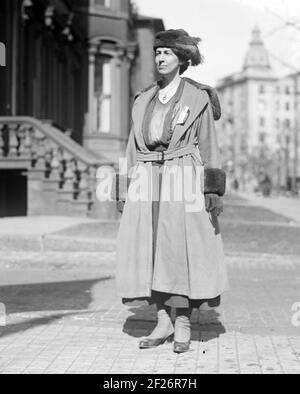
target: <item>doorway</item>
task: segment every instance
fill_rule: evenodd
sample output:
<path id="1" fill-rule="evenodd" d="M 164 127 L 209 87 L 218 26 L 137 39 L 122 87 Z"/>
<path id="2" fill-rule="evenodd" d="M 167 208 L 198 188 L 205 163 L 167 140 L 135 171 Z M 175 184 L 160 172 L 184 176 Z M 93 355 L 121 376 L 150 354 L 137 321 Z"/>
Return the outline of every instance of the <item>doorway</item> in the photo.
<path id="1" fill-rule="evenodd" d="M 27 177 L 26 170 L 17 169 L 19 170 L 0 170 L 0 217 L 27 216 Z"/>

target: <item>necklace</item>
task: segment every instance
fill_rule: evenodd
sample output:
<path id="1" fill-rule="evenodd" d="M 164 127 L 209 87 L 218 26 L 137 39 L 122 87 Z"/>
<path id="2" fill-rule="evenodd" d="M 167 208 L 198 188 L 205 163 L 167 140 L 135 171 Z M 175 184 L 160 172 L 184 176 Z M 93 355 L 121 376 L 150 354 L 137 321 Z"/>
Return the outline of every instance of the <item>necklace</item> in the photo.
<path id="1" fill-rule="evenodd" d="M 166 101 L 168 96 L 167 97 L 167 93 L 165 93 L 160 97 L 163 102 L 165 102 Z"/>
<path id="2" fill-rule="evenodd" d="M 176 92 L 178 88 L 178 86 L 174 85 L 170 87 L 168 88 L 170 89 L 165 88 L 160 90 L 159 93 L 159 98 L 162 103 L 166 103 L 167 102 L 173 97 Z"/>
<path id="3" fill-rule="evenodd" d="M 168 102 L 176 93 L 181 81 L 181 78 L 173 80 L 170 84 L 165 87 L 160 89 L 159 92 L 159 100 L 164 104 Z"/>

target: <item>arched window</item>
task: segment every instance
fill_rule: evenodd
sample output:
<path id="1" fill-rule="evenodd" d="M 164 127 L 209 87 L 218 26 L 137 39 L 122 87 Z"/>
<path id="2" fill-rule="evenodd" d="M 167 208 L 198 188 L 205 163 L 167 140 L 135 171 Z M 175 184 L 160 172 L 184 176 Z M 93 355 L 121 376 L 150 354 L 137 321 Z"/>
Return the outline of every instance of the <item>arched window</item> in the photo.
<path id="1" fill-rule="evenodd" d="M 95 68 L 95 77 L 93 109 L 94 117 L 94 129 L 99 133 L 107 133 L 111 132 L 111 128 L 112 92 L 112 57 L 107 55 L 101 54 L 96 55 Z"/>

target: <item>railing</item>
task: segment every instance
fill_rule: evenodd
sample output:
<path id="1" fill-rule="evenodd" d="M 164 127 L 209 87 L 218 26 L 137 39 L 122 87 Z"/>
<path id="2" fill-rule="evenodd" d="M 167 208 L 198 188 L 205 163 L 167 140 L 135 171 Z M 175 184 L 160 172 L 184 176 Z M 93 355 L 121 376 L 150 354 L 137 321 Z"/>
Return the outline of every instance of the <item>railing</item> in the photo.
<path id="1" fill-rule="evenodd" d="M 57 192 L 68 194 L 72 201 L 85 205 L 90 209 L 96 194 L 96 173 L 98 168 L 103 165 L 114 167 L 114 163 L 105 160 L 88 151 L 69 137 L 50 124 L 42 122 L 30 117 L 0 117 L 0 169 L 7 162 L 17 163 L 21 161 L 23 168 L 25 164 L 28 171 L 39 173 L 42 181 L 47 182 L 57 182 Z"/>

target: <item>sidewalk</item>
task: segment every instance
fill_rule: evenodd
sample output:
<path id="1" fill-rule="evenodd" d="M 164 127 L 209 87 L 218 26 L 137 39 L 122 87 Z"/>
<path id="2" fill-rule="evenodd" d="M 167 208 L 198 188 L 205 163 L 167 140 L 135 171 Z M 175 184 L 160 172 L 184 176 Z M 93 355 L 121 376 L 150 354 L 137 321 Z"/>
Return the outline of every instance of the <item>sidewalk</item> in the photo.
<path id="1" fill-rule="evenodd" d="M 180 355 L 174 354 L 170 342 L 152 350 L 138 350 L 138 342 L 140 338 L 149 334 L 155 325 L 155 310 L 147 306 L 123 306 L 115 290 L 115 250 L 102 249 L 114 233 L 116 224 L 107 227 L 95 222 L 66 223 L 63 219 L 47 226 L 48 218 L 31 226 L 31 232 L 35 237 L 42 233 L 47 238 L 61 233 L 63 237 L 87 239 L 97 231 L 92 243 L 98 245 L 101 237 L 109 236 L 98 251 L 73 251 L 67 248 L 63 251 L 0 251 L 0 374 L 69 374 L 132 373 L 161 374 L 243 373 L 252 374 L 291 373 L 300 374 L 300 328 L 296 313 L 300 302 L 299 283 L 300 262 L 299 255 L 286 255 L 286 244 L 281 243 L 281 234 L 285 234 L 294 250 L 298 251 L 299 228 L 292 227 L 288 234 L 289 222 L 282 223 L 282 219 L 267 212 L 263 214 L 250 200 L 250 204 L 228 207 L 223 226 L 230 236 L 226 237 L 225 248 L 231 288 L 223 297 L 221 307 L 212 310 L 205 306 L 199 311 L 193 311 L 191 352 Z M 273 244 L 266 249 L 260 237 L 267 232 L 271 232 Z M 20 236 L 27 234 L 27 225 L 18 227 Z M 19 223 L 36 222 L 21 218 Z M 6 220 L 7 229 L 12 228 Z M 263 223 L 256 223 L 258 217 Z M 3 306 L 6 310 L 6 317 L 3 312 Z M 0 220 L 0 227 L 5 221 Z M 269 224 L 264 227 L 263 221 Z"/>
<path id="2" fill-rule="evenodd" d="M 0 235 L 30 235 L 43 236 L 61 231 L 73 226 L 84 223 L 92 223 L 96 220 L 85 218 L 64 217 L 56 216 L 33 216 L 31 217 L 22 217 L 0 218 Z"/>
<path id="3" fill-rule="evenodd" d="M 31 217 L 22 217 L 0 218 L 0 253 L 4 251 L 11 252 L 78 252 L 94 252 L 111 251 L 115 249 L 115 238 L 118 227 L 118 221 L 112 221 L 110 222 L 86 218 L 78 218 L 54 216 L 36 216 Z"/>
<path id="4" fill-rule="evenodd" d="M 292 221 L 300 223 L 300 198 L 292 197 L 277 196 L 273 197 L 259 197 L 254 194 L 251 194 L 240 192 L 232 194 L 238 196 L 239 196 L 250 202 L 254 206 L 262 207 L 284 216 L 288 218 Z"/>
<path id="5" fill-rule="evenodd" d="M 0 329 L 0 373 L 37 374 L 123 373 L 174 374 L 229 373 L 233 374 L 290 373 L 300 374 L 300 329 L 292 325 L 292 306 L 299 298 L 298 276 L 300 267 L 299 261 L 277 259 L 259 256 L 255 259 L 251 256 L 227 257 L 232 291 L 223 296 L 222 307 L 210 310 L 204 308 L 200 312 L 194 311 L 193 318 L 191 352 L 181 355 L 174 354 L 170 343 L 148 351 L 138 349 L 138 342 L 141 337 L 149 334 L 155 325 L 155 310 L 148 307 L 124 307 L 116 295 L 114 277 L 96 269 L 85 271 L 84 267 L 70 270 L 64 269 L 40 273 L 31 271 L 14 272 L 4 286 L 0 286 L 0 299 L 7 307 L 7 326 Z"/>

